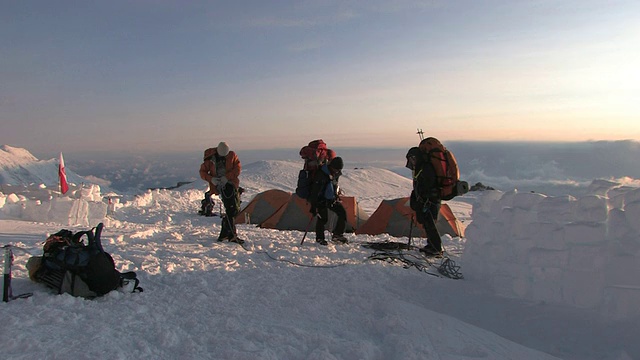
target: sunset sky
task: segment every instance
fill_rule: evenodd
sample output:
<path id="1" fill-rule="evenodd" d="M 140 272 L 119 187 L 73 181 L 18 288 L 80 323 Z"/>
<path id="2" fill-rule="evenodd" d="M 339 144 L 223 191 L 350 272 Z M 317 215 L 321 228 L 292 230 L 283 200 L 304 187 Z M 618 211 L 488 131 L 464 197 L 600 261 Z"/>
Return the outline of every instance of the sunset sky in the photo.
<path id="1" fill-rule="evenodd" d="M 416 128 L 444 140 L 564 141 L 640 139 L 640 1 L 569 0 L 563 1 L 474 0 L 428 1 L 411 0 L 207 1 L 132 0 L 128 1 L 34 1 L 0 0 L 0 143 L 38 151 L 115 151 L 126 149 L 141 151 L 199 151 L 224 139 L 235 149 L 298 147 L 318 137 L 335 147 L 360 146 L 403 147 L 416 142 Z"/>

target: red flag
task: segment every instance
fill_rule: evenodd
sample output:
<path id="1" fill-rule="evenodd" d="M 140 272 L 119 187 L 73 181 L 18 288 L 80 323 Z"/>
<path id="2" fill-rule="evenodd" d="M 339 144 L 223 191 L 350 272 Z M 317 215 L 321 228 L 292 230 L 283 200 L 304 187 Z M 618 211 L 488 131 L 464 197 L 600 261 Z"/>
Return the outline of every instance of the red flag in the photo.
<path id="1" fill-rule="evenodd" d="M 64 194 L 68 191 L 69 187 L 67 181 L 63 156 L 61 152 L 60 154 L 59 169 L 59 174 L 60 190 L 62 194 Z"/>

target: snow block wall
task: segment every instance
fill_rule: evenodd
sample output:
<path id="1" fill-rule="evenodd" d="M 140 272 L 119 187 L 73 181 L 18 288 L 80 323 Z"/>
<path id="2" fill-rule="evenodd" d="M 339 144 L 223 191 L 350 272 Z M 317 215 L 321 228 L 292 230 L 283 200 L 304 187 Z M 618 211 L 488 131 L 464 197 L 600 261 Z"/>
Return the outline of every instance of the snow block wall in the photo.
<path id="1" fill-rule="evenodd" d="M 590 195 L 579 198 L 568 196 L 551 197 L 535 193 L 488 191 L 483 193 L 473 207 L 471 224 L 466 229 L 467 241 L 463 258 L 465 277 L 490 279 L 493 290 L 502 296 L 568 305 L 580 308 L 593 309 L 609 319 L 623 319 L 640 315 L 640 225 L 640 189 L 620 186 L 614 183 L 602 181 L 592 184 Z"/>
<path id="2" fill-rule="evenodd" d="M 0 192 L 0 216 L 5 218 L 39 222 L 53 222 L 69 226 L 79 225 L 84 226 L 93 226 L 104 221 L 107 214 L 108 204 L 103 202 L 99 185 L 76 185 L 70 184 L 70 190 L 63 196 L 57 189 L 51 189 L 43 185 L 16 186 L 8 185 L 2 185 L 2 192 Z"/>

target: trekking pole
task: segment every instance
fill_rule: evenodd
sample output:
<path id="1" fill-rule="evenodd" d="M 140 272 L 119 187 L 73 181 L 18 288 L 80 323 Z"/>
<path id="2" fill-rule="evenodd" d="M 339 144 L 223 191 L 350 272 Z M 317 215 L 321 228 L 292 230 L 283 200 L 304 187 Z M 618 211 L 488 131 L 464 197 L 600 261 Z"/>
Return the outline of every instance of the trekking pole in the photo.
<path id="1" fill-rule="evenodd" d="M 317 215 L 312 216 L 310 220 L 307 225 L 304 235 L 301 241 L 300 245 L 303 245 L 305 239 L 309 230 L 311 224 L 314 218 L 319 215 L 315 214 Z"/>
<path id="2" fill-rule="evenodd" d="M 412 215 L 411 217 L 410 224 L 410 229 L 408 241 L 408 245 L 409 247 L 411 246 L 412 238 L 412 231 L 414 223 L 414 219 Z"/>
<path id="3" fill-rule="evenodd" d="M 11 285 L 11 270 L 12 254 L 10 245 L 4 245 L 4 256 L 3 279 L 3 301 L 8 302 L 11 295 L 10 293 Z"/>

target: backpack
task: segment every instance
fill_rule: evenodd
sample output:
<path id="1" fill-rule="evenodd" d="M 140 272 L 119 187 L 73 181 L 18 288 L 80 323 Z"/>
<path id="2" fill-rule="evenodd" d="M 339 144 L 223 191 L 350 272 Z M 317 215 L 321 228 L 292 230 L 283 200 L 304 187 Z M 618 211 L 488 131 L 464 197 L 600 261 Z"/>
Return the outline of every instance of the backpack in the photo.
<path id="1" fill-rule="evenodd" d="M 217 215 L 212 211 L 214 210 L 215 202 L 211 196 L 206 192 L 205 193 L 204 199 L 201 200 L 201 208 L 198 212 L 198 214 L 203 216 L 210 217 Z"/>
<path id="2" fill-rule="evenodd" d="M 315 173 L 318 169 L 336 157 L 336 152 L 328 148 L 325 142 L 321 139 L 311 141 L 308 145 L 301 148 L 300 153 L 301 158 L 305 161 L 302 170 L 300 170 L 297 181 L 296 194 L 303 199 L 308 199 L 310 195 L 311 184 Z"/>
<path id="3" fill-rule="evenodd" d="M 468 192 L 468 182 L 460 180 L 460 174 L 456 158 L 451 151 L 447 150 L 445 146 L 437 139 L 432 137 L 429 137 L 422 140 L 418 147 L 423 155 L 423 160 L 431 164 L 435 170 L 438 184 L 440 191 L 440 198 L 443 200 L 450 200 L 459 195 L 462 195 Z"/>
<path id="4" fill-rule="evenodd" d="M 35 280 L 42 283 L 55 290 L 60 294 L 64 293 L 87 298 L 92 298 L 104 295 L 113 290 L 120 288 L 126 288 L 132 292 L 142 292 L 136 275 L 134 271 L 122 273 L 116 270 L 114 261 L 110 254 L 104 251 L 100 239 L 103 224 L 99 223 L 94 229 L 74 233 L 68 230 L 64 229 L 48 237 L 45 242 L 39 267 L 34 276 Z M 89 241 L 85 244 L 83 239 L 84 235 Z"/>

